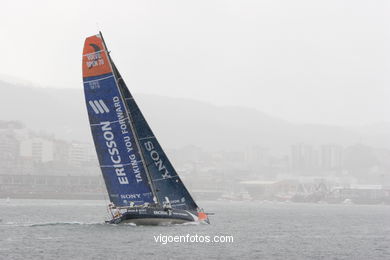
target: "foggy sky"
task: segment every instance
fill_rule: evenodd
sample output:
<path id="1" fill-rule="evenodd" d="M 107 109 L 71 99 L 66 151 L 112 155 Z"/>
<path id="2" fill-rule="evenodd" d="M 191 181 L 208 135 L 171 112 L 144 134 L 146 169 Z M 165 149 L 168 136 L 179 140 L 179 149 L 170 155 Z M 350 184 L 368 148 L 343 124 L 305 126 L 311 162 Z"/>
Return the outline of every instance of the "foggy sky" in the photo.
<path id="1" fill-rule="evenodd" d="M 336 0 L 324 1 L 302 0 L 271 0 L 263 1 L 251 0 L 221 1 L 209 0 L 187 1 L 179 0 L 157 1 L 42 1 L 16 1 L 2 0 L 0 11 L 0 44 L 2 51 L 0 66 L 0 79 L 14 77 L 40 86 L 78 88 L 82 91 L 81 74 L 81 55 L 84 39 L 102 30 L 113 58 L 131 90 L 136 93 L 146 93 L 177 97 L 187 97 L 217 104 L 254 107 L 262 111 L 291 121 L 345 125 L 390 122 L 390 95 L 389 82 L 390 6 L 386 1 Z"/>

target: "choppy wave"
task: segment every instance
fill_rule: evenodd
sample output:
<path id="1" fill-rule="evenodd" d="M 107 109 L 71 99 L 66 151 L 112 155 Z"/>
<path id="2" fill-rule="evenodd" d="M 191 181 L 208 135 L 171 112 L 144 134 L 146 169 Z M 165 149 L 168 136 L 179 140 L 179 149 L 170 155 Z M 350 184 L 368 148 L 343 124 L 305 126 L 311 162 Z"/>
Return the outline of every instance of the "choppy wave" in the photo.
<path id="1" fill-rule="evenodd" d="M 54 226 L 73 225 L 104 225 L 107 223 L 101 222 L 93 222 L 89 223 L 73 221 L 71 222 L 48 222 L 30 223 L 26 223 L 8 222 L 2 223 L 3 226 L 8 226 L 27 227 L 31 227 L 50 226 Z"/>
<path id="2" fill-rule="evenodd" d="M 134 223 L 123 223 L 125 224 L 120 224 L 126 226 L 132 226 L 133 227 L 138 226 Z"/>
<path id="3" fill-rule="evenodd" d="M 180 224 L 174 224 L 174 226 L 195 226 L 203 224 L 207 224 L 202 222 L 196 221 L 193 222 L 187 222 Z"/>
<path id="4" fill-rule="evenodd" d="M 28 224 L 24 226 L 28 226 L 35 227 L 44 226 L 52 226 L 69 225 L 102 225 L 106 223 L 102 222 L 96 222 L 88 223 L 73 221 L 75 222 L 54 222 L 38 223 Z"/>
<path id="5" fill-rule="evenodd" d="M 7 222 L 1 222 L 0 220 L 0 226 L 4 226 L 25 227 L 35 227 L 56 226 L 103 226 L 101 225 L 117 227 L 123 226 L 130 227 L 140 227 L 144 225 L 137 225 L 133 223 L 107 224 L 109 223 L 101 222 L 86 222 L 72 221 L 68 221 L 60 222 L 62 221 L 54 222 L 49 222 L 27 223 L 21 223 L 9 221 Z M 178 224 L 164 223 L 156 226 L 194 226 L 206 224 L 208 223 L 198 222 L 184 222 L 186 223 Z"/>

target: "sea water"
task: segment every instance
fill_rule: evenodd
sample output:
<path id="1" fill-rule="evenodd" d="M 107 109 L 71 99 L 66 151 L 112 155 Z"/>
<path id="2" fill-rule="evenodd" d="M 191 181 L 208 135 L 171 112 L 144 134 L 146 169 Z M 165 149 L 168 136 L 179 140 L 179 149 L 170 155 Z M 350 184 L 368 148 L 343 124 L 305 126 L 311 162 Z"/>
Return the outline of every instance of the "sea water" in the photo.
<path id="1" fill-rule="evenodd" d="M 216 213 L 210 217 L 211 225 L 197 224 L 158 226 L 113 225 L 103 223 L 107 215 L 105 201 L 47 200 L 12 200 L 0 200 L 0 259 L 182 259 L 390 259 L 390 206 L 380 205 L 365 206 L 361 205 L 298 204 L 288 203 L 260 202 L 234 202 L 220 201 L 199 203 L 206 211 Z M 223 243 L 199 241 L 173 241 L 174 236 L 180 238 L 211 237 L 226 237 L 233 239 Z M 164 244 L 160 238 L 165 238 Z"/>

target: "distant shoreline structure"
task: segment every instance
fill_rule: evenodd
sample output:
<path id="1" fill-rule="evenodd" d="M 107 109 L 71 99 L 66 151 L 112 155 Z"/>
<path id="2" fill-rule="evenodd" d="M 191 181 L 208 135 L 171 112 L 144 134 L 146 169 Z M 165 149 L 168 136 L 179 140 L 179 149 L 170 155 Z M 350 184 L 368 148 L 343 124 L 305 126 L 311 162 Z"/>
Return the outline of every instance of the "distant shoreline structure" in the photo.
<path id="1" fill-rule="evenodd" d="M 316 204 L 343 204 L 390 205 L 390 189 L 382 186 L 374 185 L 353 185 L 349 187 L 335 187 L 327 192 L 323 189 L 316 189 L 312 192 L 304 192 L 305 188 L 294 192 L 282 193 L 281 190 L 285 190 L 285 185 L 292 185 L 287 182 L 272 182 L 248 181 L 244 182 L 247 191 L 228 192 L 224 190 L 210 189 L 192 189 L 195 198 L 202 201 L 224 201 L 228 202 L 249 201 L 255 203 L 293 203 Z M 21 175 L 17 176 L 7 175 L 0 175 L 0 199 L 12 200 L 13 199 L 34 199 L 77 200 L 96 200 L 107 201 L 108 199 L 101 180 L 99 176 L 55 176 L 33 175 Z"/>

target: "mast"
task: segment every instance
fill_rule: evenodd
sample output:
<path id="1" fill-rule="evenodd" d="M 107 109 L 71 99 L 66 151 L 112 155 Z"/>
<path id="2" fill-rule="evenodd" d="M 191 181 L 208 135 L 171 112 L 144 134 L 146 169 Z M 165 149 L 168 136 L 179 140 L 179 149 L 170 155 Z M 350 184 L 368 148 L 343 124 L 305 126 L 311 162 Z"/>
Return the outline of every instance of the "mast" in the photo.
<path id="1" fill-rule="evenodd" d="M 116 85 L 118 89 L 127 114 L 129 118 L 129 124 L 131 129 L 134 134 L 134 139 L 140 155 L 148 181 L 149 184 L 151 188 L 153 195 L 157 202 L 157 204 L 158 204 L 162 205 L 156 193 L 157 192 L 149 172 L 149 170 L 146 164 L 143 151 L 139 143 L 138 134 L 134 126 L 134 122 L 128 107 L 126 103 L 126 101 L 123 97 L 123 94 L 121 89 L 119 85 L 119 80 L 123 81 L 122 77 L 119 77 L 117 68 L 113 62 L 102 34 L 99 30 L 99 34 L 102 40 L 104 47 L 107 52 L 107 55 L 109 59 L 110 65 L 114 74 L 115 82 L 116 80 Z"/>

